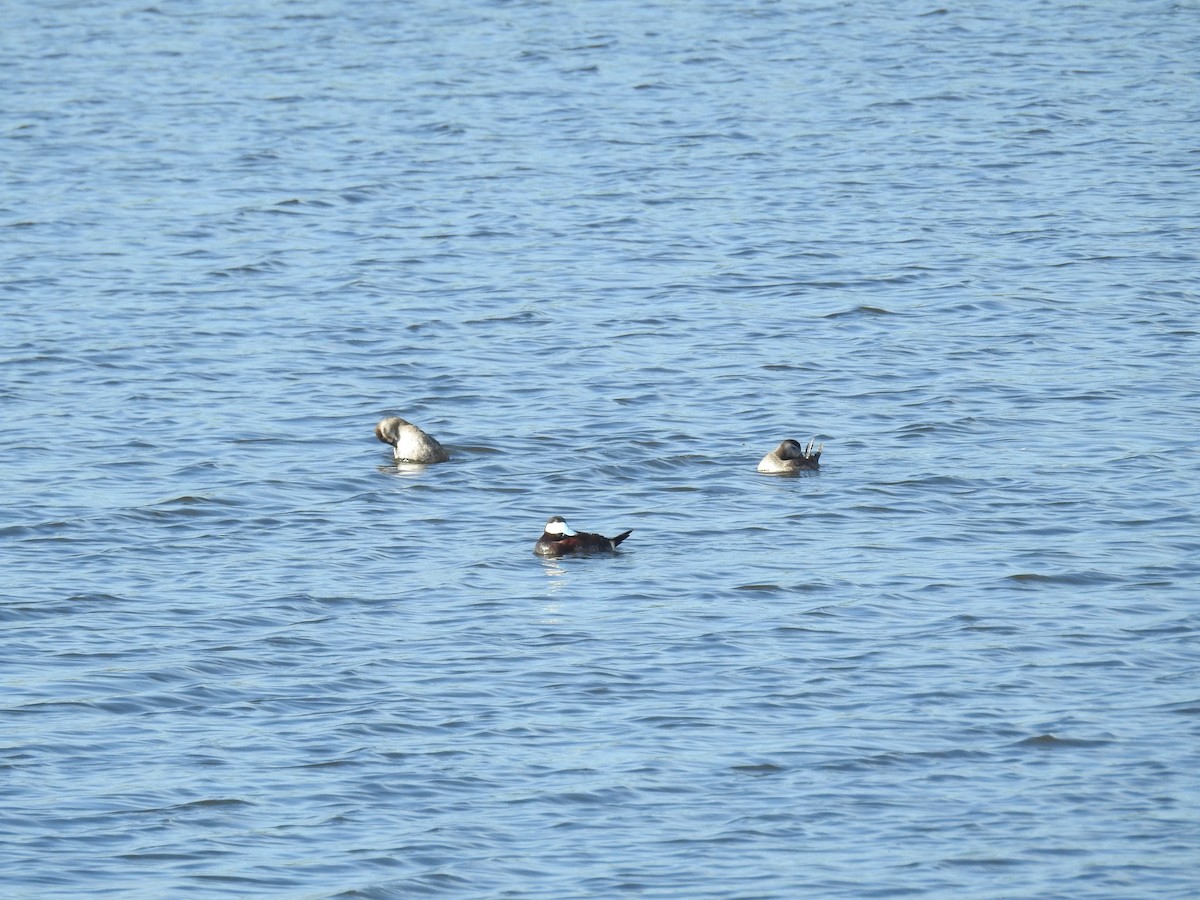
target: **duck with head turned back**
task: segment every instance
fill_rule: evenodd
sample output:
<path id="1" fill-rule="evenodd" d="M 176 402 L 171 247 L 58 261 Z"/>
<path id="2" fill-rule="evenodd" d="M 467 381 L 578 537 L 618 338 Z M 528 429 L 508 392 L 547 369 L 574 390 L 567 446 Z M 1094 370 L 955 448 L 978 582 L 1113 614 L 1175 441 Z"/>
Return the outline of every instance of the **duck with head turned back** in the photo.
<path id="1" fill-rule="evenodd" d="M 615 552 L 618 545 L 631 534 L 632 528 L 610 539 L 600 534 L 576 532 L 569 528 L 561 516 L 554 516 L 547 521 L 542 535 L 535 545 L 534 554 L 545 557 L 560 557 L 568 555 L 586 554 L 604 552 Z"/>
<path id="2" fill-rule="evenodd" d="M 392 446 L 395 462 L 428 463 L 438 463 L 448 461 L 450 457 L 448 453 L 440 443 L 417 426 L 402 418 L 393 416 L 385 418 L 379 422 L 375 429 L 375 435 L 379 440 Z"/>
<path id="3" fill-rule="evenodd" d="M 819 471 L 819 459 L 823 448 L 823 444 L 814 448 L 812 441 L 805 447 L 794 439 L 785 439 L 759 462 L 757 472 L 768 474 L 793 474 L 803 471 Z"/>

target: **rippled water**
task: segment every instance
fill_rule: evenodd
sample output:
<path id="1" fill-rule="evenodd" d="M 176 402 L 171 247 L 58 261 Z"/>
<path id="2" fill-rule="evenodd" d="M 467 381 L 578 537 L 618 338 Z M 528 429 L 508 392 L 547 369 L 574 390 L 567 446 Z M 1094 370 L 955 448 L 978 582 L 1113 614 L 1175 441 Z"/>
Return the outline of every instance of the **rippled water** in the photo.
<path id="1" fill-rule="evenodd" d="M 0 882 L 6 896 L 705 896 L 1185 897 L 1200 878 L 1200 693 L 1197 208 L 1200 7 L 1187 2 L 913 4 L 414 2 L 9 4 L 0 38 L 4 90 L 0 398 L 2 660 Z M 541 561 L 529 551 L 550 514 L 590 531 L 635 530 L 617 557 Z M 396 469 L 371 428 L 395 412 L 420 423 L 453 450 L 450 464 Z M 756 461 L 785 436 L 826 443 L 821 473 L 796 479 L 757 475 Z"/>

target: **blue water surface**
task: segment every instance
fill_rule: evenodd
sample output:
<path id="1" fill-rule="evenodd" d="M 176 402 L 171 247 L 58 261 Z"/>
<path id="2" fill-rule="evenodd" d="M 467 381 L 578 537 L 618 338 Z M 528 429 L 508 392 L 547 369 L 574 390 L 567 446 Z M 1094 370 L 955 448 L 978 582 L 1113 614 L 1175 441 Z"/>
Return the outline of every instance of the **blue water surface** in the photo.
<path id="1" fill-rule="evenodd" d="M 0 890 L 9 897 L 872 897 L 1192 897 L 1200 877 L 1200 373 L 1199 257 L 1200 9 L 1194 2 L 736 3 L 272 0 L 8 4 L 1 33 L 0 623 Z M 530 552 L 549 515 L 594 532 L 634 531 L 616 556 L 542 561 Z M 452 450 L 449 464 L 397 467 L 371 429 L 390 413 L 416 421 Z M 756 462 L 785 436 L 825 443 L 821 472 L 794 478 L 757 475 Z"/>

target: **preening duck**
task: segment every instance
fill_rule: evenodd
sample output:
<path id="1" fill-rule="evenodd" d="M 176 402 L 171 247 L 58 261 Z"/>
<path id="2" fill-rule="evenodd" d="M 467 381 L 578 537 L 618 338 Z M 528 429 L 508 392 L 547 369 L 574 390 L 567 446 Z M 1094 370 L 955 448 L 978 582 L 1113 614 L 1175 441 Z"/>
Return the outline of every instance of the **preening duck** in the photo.
<path id="1" fill-rule="evenodd" d="M 814 448 L 812 441 L 805 447 L 793 439 L 785 439 L 759 462 L 757 472 L 771 474 L 786 474 L 819 469 L 819 459 L 823 448 L 823 444 Z"/>
<path id="2" fill-rule="evenodd" d="M 392 446 L 395 461 L 400 462 L 425 463 L 438 463 L 450 460 L 449 454 L 440 443 L 417 426 L 400 417 L 387 417 L 380 421 L 375 429 L 375 435 L 379 440 Z"/>

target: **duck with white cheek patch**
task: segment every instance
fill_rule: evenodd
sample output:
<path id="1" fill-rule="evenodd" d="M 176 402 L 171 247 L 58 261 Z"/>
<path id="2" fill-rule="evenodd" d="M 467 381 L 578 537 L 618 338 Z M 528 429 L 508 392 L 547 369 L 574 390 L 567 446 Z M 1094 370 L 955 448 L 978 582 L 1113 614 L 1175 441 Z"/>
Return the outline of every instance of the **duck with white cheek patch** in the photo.
<path id="1" fill-rule="evenodd" d="M 547 521 L 542 535 L 535 544 L 534 553 L 540 556 L 553 558 L 571 555 L 611 552 L 615 552 L 618 545 L 632 533 L 631 529 L 611 538 L 599 534 L 572 531 L 561 516 L 554 516 Z"/>

